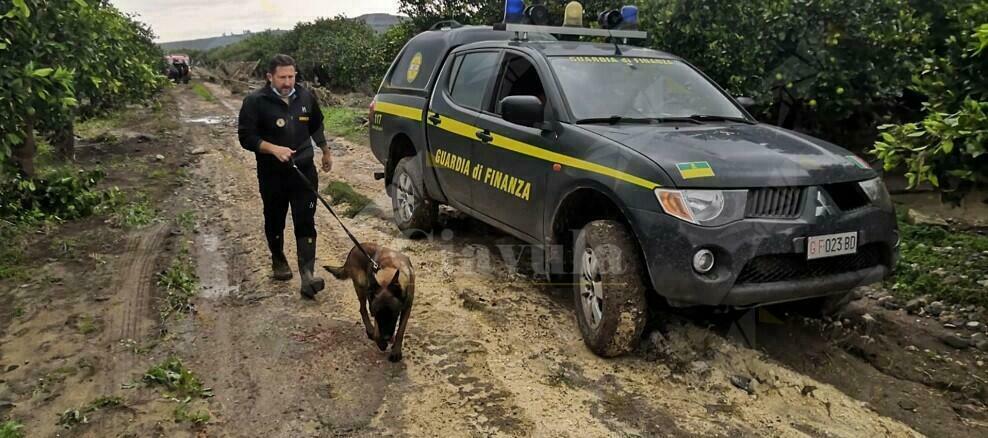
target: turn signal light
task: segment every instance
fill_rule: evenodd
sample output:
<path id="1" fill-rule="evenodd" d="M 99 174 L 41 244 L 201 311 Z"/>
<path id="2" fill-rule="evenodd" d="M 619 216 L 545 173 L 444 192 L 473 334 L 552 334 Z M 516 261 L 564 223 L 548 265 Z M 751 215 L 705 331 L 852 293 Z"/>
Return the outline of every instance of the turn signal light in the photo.
<path id="1" fill-rule="evenodd" d="M 663 209 L 666 213 L 670 215 L 691 223 L 695 223 L 694 218 L 690 210 L 687 206 L 680 191 L 656 189 L 656 193 Z"/>
<path id="2" fill-rule="evenodd" d="M 565 8 L 563 26 L 578 27 L 583 27 L 583 21 L 584 7 L 577 1 L 570 1 Z"/>

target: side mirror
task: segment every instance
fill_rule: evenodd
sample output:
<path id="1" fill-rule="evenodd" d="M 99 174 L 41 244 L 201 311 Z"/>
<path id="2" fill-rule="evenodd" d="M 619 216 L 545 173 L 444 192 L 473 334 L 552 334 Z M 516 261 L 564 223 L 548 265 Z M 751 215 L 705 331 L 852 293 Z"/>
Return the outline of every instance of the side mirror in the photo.
<path id="1" fill-rule="evenodd" d="M 756 103 L 753 98 L 747 97 L 737 97 L 736 100 L 739 104 L 746 108 L 749 108 L 755 105 Z"/>
<path id="2" fill-rule="evenodd" d="M 524 126 L 533 127 L 544 122 L 544 105 L 540 99 L 534 96 L 527 95 L 505 97 L 500 103 L 503 117 L 508 122 Z"/>

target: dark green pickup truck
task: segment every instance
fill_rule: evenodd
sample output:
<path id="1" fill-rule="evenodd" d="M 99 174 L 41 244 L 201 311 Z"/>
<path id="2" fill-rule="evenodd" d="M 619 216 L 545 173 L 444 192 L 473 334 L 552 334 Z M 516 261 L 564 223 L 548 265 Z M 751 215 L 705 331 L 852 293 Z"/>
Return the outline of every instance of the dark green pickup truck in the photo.
<path id="1" fill-rule="evenodd" d="M 619 355 L 633 347 L 644 327 L 649 293 L 675 307 L 700 306 L 743 308 L 799 300 L 823 310 L 840 305 L 853 287 L 880 281 L 890 273 L 898 255 L 898 233 L 892 204 L 882 180 L 865 162 L 843 148 L 809 136 L 757 122 L 740 103 L 686 61 L 668 53 L 613 42 L 591 43 L 552 36 L 577 33 L 573 29 L 526 26 L 491 27 L 444 25 L 414 36 L 394 61 L 371 106 L 371 144 L 374 155 L 386 167 L 383 177 L 392 198 L 396 225 L 408 234 L 431 231 L 436 224 L 438 206 L 444 203 L 533 245 L 542 256 L 544 272 L 573 286 L 578 325 L 588 347 L 601 356 Z"/>

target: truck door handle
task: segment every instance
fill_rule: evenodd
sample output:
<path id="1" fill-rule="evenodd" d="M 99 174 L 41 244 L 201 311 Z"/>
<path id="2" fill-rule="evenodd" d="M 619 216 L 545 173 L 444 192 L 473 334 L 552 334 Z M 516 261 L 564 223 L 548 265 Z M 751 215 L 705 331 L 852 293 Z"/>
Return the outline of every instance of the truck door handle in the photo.
<path id="1" fill-rule="evenodd" d="M 481 130 L 476 132 L 476 137 L 480 140 L 485 143 L 490 143 L 493 139 L 492 135 L 491 135 L 490 131 L 486 130 Z"/>
<path id="2" fill-rule="evenodd" d="M 428 120 L 434 125 L 438 125 L 441 123 L 441 119 L 439 115 L 437 114 L 433 114 L 428 117 Z"/>

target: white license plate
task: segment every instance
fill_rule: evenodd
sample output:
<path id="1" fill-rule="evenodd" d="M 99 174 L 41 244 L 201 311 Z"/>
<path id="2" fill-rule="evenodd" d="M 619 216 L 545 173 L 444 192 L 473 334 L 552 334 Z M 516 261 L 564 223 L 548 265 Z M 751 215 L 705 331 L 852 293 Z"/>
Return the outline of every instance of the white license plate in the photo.
<path id="1" fill-rule="evenodd" d="M 816 236 L 812 236 L 807 239 L 807 260 L 823 258 L 856 253 L 858 232 L 844 233 Z"/>

